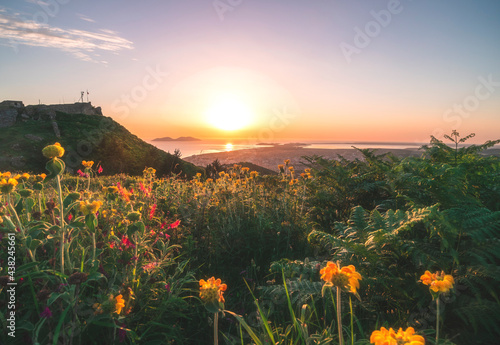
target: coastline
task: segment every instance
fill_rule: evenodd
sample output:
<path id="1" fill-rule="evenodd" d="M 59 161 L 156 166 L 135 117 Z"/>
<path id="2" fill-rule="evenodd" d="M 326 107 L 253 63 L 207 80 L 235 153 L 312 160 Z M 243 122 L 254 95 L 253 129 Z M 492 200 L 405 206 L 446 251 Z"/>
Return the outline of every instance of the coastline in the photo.
<path id="1" fill-rule="evenodd" d="M 217 159 L 223 164 L 230 164 L 242 162 L 248 162 L 273 170 L 277 170 L 278 165 L 283 163 L 285 159 L 290 159 L 290 165 L 294 166 L 296 170 L 304 170 L 306 167 L 303 163 L 307 161 L 302 156 L 321 156 L 327 159 L 338 159 L 339 155 L 349 160 L 363 159 L 362 153 L 355 149 L 327 149 L 300 147 L 288 147 L 278 146 L 276 147 L 271 147 L 244 149 L 225 152 L 211 153 L 194 155 L 183 158 L 185 161 L 204 167 Z M 419 157 L 423 153 L 420 150 L 411 148 L 407 149 L 378 149 L 374 148 L 375 153 L 378 155 L 391 152 L 398 157 L 402 158 L 410 156 Z"/>
<path id="2" fill-rule="evenodd" d="M 302 156 L 321 156 L 327 159 L 338 159 L 339 155 L 349 160 L 353 160 L 358 159 L 363 160 L 363 155 L 357 150 L 352 148 L 348 149 L 330 149 L 299 147 L 282 146 L 269 147 L 245 149 L 223 152 L 201 154 L 185 157 L 182 159 L 197 166 L 205 167 L 207 165 L 212 163 L 215 159 L 219 160 L 221 164 L 230 164 L 244 162 L 249 162 L 271 170 L 277 170 L 278 165 L 283 163 L 285 159 L 289 159 L 291 164 L 295 169 L 300 171 L 306 168 L 306 161 Z M 372 148 L 376 155 L 379 155 L 390 152 L 400 158 L 411 157 L 419 157 L 423 154 L 422 150 L 415 148 L 400 149 L 376 148 Z M 480 155 L 489 156 L 500 156 L 500 148 L 495 147 L 483 151 Z"/>

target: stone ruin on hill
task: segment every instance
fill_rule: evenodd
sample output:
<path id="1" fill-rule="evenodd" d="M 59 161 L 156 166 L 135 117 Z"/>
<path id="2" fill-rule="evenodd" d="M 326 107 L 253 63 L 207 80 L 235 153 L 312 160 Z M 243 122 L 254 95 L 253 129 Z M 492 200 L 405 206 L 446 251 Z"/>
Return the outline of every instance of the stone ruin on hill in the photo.
<path id="1" fill-rule="evenodd" d="M 13 125 L 18 121 L 25 121 L 30 119 L 35 120 L 48 121 L 52 121 L 57 136 L 58 132 L 57 125 L 55 122 L 56 112 L 61 112 L 71 114 L 98 115 L 102 116 L 102 112 L 101 108 L 92 106 L 90 102 L 83 102 L 70 104 L 36 105 L 32 105 L 24 106 L 23 101 L 6 100 L 0 103 L 0 127 L 9 127 Z"/>

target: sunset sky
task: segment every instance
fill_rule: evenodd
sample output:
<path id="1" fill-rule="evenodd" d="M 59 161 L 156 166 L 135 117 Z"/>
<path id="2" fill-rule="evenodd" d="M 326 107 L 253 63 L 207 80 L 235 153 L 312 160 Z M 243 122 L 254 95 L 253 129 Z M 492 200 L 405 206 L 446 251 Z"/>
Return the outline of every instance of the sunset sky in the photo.
<path id="1" fill-rule="evenodd" d="M 477 141 L 500 138 L 500 0 L 372 0 L 143 0 L 2 0 L 0 7 L 0 100 L 20 100 L 27 104 L 72 103 L 78 101 L 81 91 L 89 91 L 89 101 L 144 140 L 160 136 L 193 136 L 203 138 L 253 138 L 258 141 L 270 141 L 288 138 L 342 141 L 347 140 L 427 142 L 431 133 L 439 137 L 455 129 L 464 135 L 475 131 Z"/>

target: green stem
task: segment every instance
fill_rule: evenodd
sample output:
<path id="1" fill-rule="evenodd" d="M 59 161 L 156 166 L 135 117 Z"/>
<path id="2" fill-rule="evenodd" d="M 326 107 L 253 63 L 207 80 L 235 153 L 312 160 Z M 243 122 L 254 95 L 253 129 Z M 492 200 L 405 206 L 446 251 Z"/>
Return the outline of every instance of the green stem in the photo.
<path id="1" fill-rule="evenodd" d="M 7 199 L 8 207 L 13 216 L 14 216 L 18 226 L 21 233 L 22 239 L 24 246 L 27 250 L 32 261 L 34 262 L 36 261 L 33 253 L 26 245 L 26 236 L 24 228 L 14 207 L 12 206 L 10 193 L 8 194 L 7 195 Z"/>
<path id="2" fill-rule="evenodd" d="M 11 202 L 11 198 L 10 194 L 11 193 L 7 194 L 7 200 L 8 206 L 11 212 L 15 218 L 18 226 L 20 230 L 23 237 L 24 238 L 25 236 L 24 229 L 16 211 Z"/>
<path id="3" fill-rule="evenodd" d="M 439 326 L 440 312 L 439 299 L 439 295 L 436 300 L 437 315 L 436 316 L 436 340 L 435 344 L 437 345 L 438 344 L 439 334 Z"/>
<path id="4" fill-rule="evenodd" d="M 95 232 L 92 233 L 93 247 L 93 251 L 92 262 L 92 266 L 94 265 L 96 254 L 96 245 Z"/>
<path id="5" fill-rule="evenodd" d="M 218 312 L 217 312 L 215 313 L 214 314 L 214 345 L 218 345 Z"/>
<path id="6" fill-rule="evenodd" d="M 353 317 L 352 302 L 351 295 L 349 295 L 350 314 L 351 330 L 351 345 L 354 345 L 353 325 Z"/>
<path id="7" fill-rule="evenodd" d="M 341 291 L 340 287 L 337 287 L 337 319 L 338 329 L 339 341 L 339 345 L 344 345 L 344 341 L 342 333 L 341 314 Z"/>
<path id="8" fill-rule="evenodd" d="M 132 284 L 134 284 L 136 280 L 135 278 L 136 276 L 137 265 L 138 259 L 138 236 L 136 232 L 134 235 L 134 240 L 135 244 L 134 253 L 135 260 L 134 261 L 133 275 Z"/>
<path id="9" fill-rule="evenodd" d="M 56 179 L 58 191 L 60 212 L 60 225 L 61 247 L 61 273 L 64 274 L 64 266 L 65 246 L 65 236 L 64 215 L 63 201 L 62 194 L 62 190 L 61 186 L 60 175 L 56 175 Z"/>

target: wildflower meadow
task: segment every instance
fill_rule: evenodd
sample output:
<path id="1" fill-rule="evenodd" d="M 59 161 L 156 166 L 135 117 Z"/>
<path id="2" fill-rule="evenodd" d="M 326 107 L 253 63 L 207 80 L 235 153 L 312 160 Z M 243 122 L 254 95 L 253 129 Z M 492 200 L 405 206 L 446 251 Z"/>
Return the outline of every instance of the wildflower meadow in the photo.
<path id="1" fill-rule="evenodd" d="M 451 147 L 434 137 L 422 150 L 422 156 L 402 159 L 362 149 L 364 160 L 327 160 L 320 157 L 304 157 L 307 168 L 298 172 L 284 156 L 282 165 L 275 168 L 279 175 L 265 176 L 239 165 L 186 179 L 183 175 L 157 176 L 155 168 L 145 167 L 142 176 L 106 175 L 106 162 L 83 161 L 77 173 L 67 173 L 64 161 L 65 149 L 57 143 L 46 146 L 40 154 L 46 158 L 46 174 L 33 174 L 28 171 L 0 171 L 0 344 L 13 344 L 335 344 L 416 345 L 429 344 L 494 344 L 500 335 L 499 269 L 500 197 L 500 158 L 481 154 L 500 140 L 464 147 Z"/>

